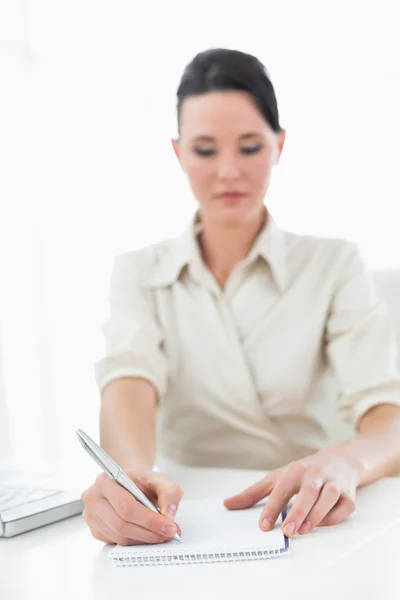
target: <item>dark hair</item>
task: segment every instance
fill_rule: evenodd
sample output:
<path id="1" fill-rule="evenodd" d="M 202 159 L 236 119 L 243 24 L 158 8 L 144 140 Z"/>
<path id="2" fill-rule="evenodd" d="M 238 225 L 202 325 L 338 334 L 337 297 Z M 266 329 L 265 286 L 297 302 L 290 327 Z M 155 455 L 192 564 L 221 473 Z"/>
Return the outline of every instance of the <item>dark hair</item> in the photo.
<path id="1" fill-rule="evenodd" d="M 258 108 L 275 133 L 279 133 L 282 129 L 279 123 L 279 116 L 277 102 L 274 89 L 265 66 L 253 55 L 236 50 L 217 48 L 198 53 L 186 67 L 183 73 L 177 92 L 177 106 L 178 128 L 179 129 L 182 105 L 185 98 L 214 91 L 242 90 L 251 94 Z"/>

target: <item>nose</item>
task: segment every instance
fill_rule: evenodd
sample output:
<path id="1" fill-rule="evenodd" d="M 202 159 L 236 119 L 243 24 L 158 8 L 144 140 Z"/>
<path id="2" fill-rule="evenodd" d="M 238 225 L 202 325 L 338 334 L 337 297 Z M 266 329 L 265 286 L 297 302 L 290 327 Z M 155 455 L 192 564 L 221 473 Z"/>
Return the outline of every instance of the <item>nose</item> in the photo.
<path id="1" fill-rule="evenodd" d="M 239 166 L 238 157 L 232 153 L 228 153 L 226 152 L 219 157 L 218 165 L 217 167 L 218 177 L 222 180 L 232 180 L 238 178 L 240 174 L 240 170 Z"/>

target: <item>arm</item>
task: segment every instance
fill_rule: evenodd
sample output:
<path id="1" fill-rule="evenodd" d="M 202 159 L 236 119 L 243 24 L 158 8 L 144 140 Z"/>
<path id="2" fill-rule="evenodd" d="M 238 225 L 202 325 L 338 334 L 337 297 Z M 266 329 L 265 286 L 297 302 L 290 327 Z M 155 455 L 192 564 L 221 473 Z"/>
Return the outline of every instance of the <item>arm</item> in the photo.
<path id="1" fill-rule="evenodd" d="M 104 447 L 122 468 L 132 469 L 140 467 L 152 468 L 156 452 L 155 431 L 156 410 L 160 398 L 164 395 L 167 388 L 168 370 L 167 358 L 163 350 L 163 333 L 158 323 L 150 291 L 141 286 L 141 274 L 144 269 L 143 260 L 134 253 L 129 253 L 115 258 L 109 294 L 110 314 L 103 328 L 106 349 L 105 356 L 95 364 L 95 376 L 101 395 L 100 431 L 101 443 Z"/>
<path id="2" fill-rule="evenodd" d="M 158 401 L 164 394 L 167 387 L 168 371 L 167 358 L 163 350 L 163 333 L 158 323 L 151 292 L 142 285 L 142 274 L 149 265 L 140 253 L 129 253 L 115 258 L 110 289 L 110 315 L 103 329 L 105 335 L 106 349 L 105 356 L 95 364 L 95 376 L 101 395 L 100 433 L 101 444 L 132 479 L 158 506 L 162 514 L 158 515 L 142 505 L 130 494 L 104 473 L 100 474 L 93 485 L 81 495 L 85 505 L 83 516 L 90 528 L 94 537 L 107 543 L 117 543 L 121 545 L 140 543 L 161 543 L 174 536 L 179 528 L 173 521 L 183 494 L 181 487 L 162 474 L 152 471 L 156 448 L 155 435 L 155 420 Z"/>
<path id="3" fill-rule="evenodd" d="M 337 455 L 356 467 L 357 487 L 369 483 L 382 477 L 398 474 L 400 469 L 400 386 L 398 342 L 387 308 L 377 295 L 375 286 L 360 255 L 356 246 L 351 244 L 347 250 L 347 258 L 344 264 L 334 293 L 326 331 L 326 345 L 328 357 L 336 373 L 341 393 L 338 406 L 344 418 L 352 422 L 356 431 L 355 437 L 323 452 Z"/>
<path id="4" fill-rule="evenodd" d="M 312 455 L 271 472 L 263 479 L 241 493 L 224 501 L 228 509 L 242 509 L 254 504 L 266 496 L 270 496 L 259 519 L 259 527 L 265 531 L 273 527 L 283 507 L 297 494 L 297 498 L 282 525 L 283 532 L 289 537 L 297 533 L 303 534 L 310 533 L 316 526 L 337 524 L 347 518 L 356 509 L 356 489 L 383 477 L 400 474 L 400 406 L 381 404 L 372 408 L 360 419 L 357 435 L 348 441 L 326 448 Z"/>
<path id="5" fill-rule="evenodd" d="M 262 480 L 240 494 L 225 501 L 228 508 L 246 508 L 266 496 L 270 496 L 260 518 L 260 527 L 265 530 L 272 527 L 285 504 L 297 493 L 297 497 L 282 526 L 286 534 L 307 533 L 319 525 L 331 525 L 341 522 L 355 510 L 357 488 L 385 476 L 400 473 L 400 375 L 398 369 L 398 353 L 396 336 L 385 305 L 380 301 L 356 247 L 350 243 L 345 249 L 337 269 L 338 274 L 327 321 L 325 345 L 328 359 L 335 370 L 340 390 L 339 409 L 343 417 L 354 424 L 356 435 L 350 440 L 321 450 L 314 454 L 271 472 Z"/>
<path id="6" fill-rule="evenodd" d="M 374 407 L 361 418 L 358 427 L 358 434 L 352 439 L 330 449 L 330 451 L 346 458 L 357 465 L 358 477 L 358 486 L 370 483 L 380 478 L 400 474 L 400 406 L 382 404 Z"/>
<path id="7" fill-rule="evenodd" d="M 85 505 L 83 516 L 91 530 L 93 537 L 108 544 L 130 545 L 140 543 L 162 543 L 172 538 L 181 529 L 173 522 L 184 491 L 166 476 L 152 471 L 155 454 L 155 436 L 156 390 L 147 380 L 133 377 L 125 377 L 113 380 L 105 386 L 102 393 L 100 426 L 101 444 L 144 492 L 155 500 L 161 511 L 160 515 L 155 514 L 135 500 L 130 494 L 104 473 L 100 474 L 93 485 L 81 494 Z"/>
<path id="8" fill-rule="evenodd" d="M 101 445 L 115 460 L 123 469 L 140 470 L 151 470 L 154 464 L 156 449 L 155 429 L 156 411 L 156 392 L 153 386 L 147 380 L 131 377 L 114 379 L 104 388 L 101 398 L 100 427 L 100 437 Z"/>

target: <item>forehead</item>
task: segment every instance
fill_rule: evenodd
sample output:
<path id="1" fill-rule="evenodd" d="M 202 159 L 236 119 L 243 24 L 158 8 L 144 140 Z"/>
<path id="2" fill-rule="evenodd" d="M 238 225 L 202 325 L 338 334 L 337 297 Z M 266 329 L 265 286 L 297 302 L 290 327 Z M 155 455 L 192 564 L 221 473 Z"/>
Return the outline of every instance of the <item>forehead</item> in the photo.
<path id="1" fill-rule="evenodd" d="M 190 137 L 198 135 L 205 135 L 216 137 L 228 134 L 238 136 L 249 131 L 253 131 L 265 135 L 272 131 L 269 125 L 257 107 L 251 95 L 241 91 L 218 91 L 186 98 L 182 104 L 180 123 L 181 137 Z"/>

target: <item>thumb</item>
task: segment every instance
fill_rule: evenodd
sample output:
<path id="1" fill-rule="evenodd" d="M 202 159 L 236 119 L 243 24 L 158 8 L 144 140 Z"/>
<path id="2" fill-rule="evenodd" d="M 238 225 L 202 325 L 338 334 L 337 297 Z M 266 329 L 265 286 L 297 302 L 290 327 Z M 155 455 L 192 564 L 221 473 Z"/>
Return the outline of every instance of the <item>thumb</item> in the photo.
<path id="1" fill-rule="evenodd" d="M 225 507 L 231 510 L 235 510 L 249 508 L 265 497 L 270 494 L 274 486 L 273 478 L 266 477 L 238 494 L 226 499 L 224 502 Z"/>
<path id="2" fill-rule="evenodd" d="M 171 480 L 168 476 L 158 473 L 153 475 L 150 482 L 152 484 L 154 492 L 157 497 L 158 506 L 162 514 L 169 517 L 173 521 L 184 493 L 180 485 Z"/>

